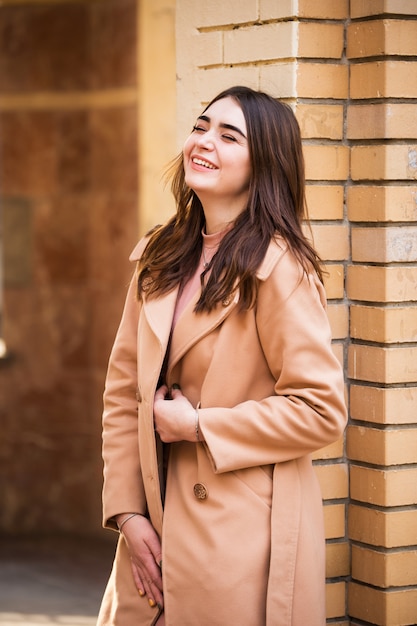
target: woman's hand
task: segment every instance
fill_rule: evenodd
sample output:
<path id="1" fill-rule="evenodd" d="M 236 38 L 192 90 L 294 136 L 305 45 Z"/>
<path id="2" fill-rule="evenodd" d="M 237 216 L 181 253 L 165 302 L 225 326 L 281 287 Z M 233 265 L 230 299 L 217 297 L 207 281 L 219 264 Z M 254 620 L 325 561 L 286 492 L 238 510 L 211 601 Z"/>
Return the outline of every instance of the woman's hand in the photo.
<path id="1" fill-rule="evenodd" d="M 161 567 L 162 563 L 162 557 L 160 540 L 149 520 L 141 515 L 137 515 L 128 520 L 123 526 L 122 532 L 126 542 L 130 556 L 134 581 L 140 595 L 146 596 L 151 607 L 156 606 L 163 607 L 163 593 Z M 116 521 L 120 523 L 126 515 L 118 515 Z"/>
<path id="2" fill-rule="evenodd" d="M 168 387 L 164 385 L 157 390 L 154 401 L 154 415 L 155 429 L 158 433 L 162 441 L 166 443 L 171 443 L 179 441 L 184 441 L 197 442 L 196 418 L 196 410 L 175 384 L 171 391 L 170 399 L 167 399 L 168 393 Z M 198 440 L 203 442 L 203 437 L 200 430 Z"/>

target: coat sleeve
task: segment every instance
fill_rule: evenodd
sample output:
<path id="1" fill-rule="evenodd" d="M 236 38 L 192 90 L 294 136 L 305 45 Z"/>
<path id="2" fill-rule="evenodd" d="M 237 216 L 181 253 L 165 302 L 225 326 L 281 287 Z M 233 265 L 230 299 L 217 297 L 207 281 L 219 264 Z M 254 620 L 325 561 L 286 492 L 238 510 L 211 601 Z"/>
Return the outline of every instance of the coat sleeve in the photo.
<path id="1" fill-rule="evenodd" d="M 117 528 L 113 518 L 117 514 L 128 512 L 146 513 L 146 504 L 140 469 L 138 438 L 137 387 L 137 330 L 140 304 L 135 297 L 136 285 L 136 275 L 131 279 L 122 317 L 110 356 L 104 391 L 103 436 L 104 483 L 103 488 L 103 525 L 112 528 Z"/>
<path id="2" fill-rule="evenodd" d="M 224 472 L 253 466 L 283 462 L 304 456 L 338 439 L 343 432 L 347 419 L 342 368 L 332 350 L 330 328 L 326 312 L 326 301 L 323 287 L 314 274 L 306 276 L 291 253 L 287 251 L 278 262 L 267 279 L 260 284 L 256 312 L 256 321 L 259 340 L 270 371 L 275 381 L 274 394 L 259 401 L 249 400 L 230 408 L 200 408 L 200 425 L 216 472 Z"/>

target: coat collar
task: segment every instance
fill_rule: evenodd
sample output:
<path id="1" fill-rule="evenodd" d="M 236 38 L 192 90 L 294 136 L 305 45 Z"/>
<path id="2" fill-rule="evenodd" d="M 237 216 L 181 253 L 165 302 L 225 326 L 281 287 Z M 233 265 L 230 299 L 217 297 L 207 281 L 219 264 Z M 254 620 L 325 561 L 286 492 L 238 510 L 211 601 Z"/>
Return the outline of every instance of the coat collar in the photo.
<path id="1" fill-rule="evenodd" d="M 178 292 L 178 287 L 166 294 L 148 299 L 145 294 L 143 298 L 143 310 L 149 325 L 153 332 L 159 340 L 165 351 L 169 341 L 172 323 Z"/>
<path id="2" fill-rule="evenodd" d="M 256 274 L 259 280 L 265 281 L 269 276 L 275 266 L 281 258 L 287 251 L 288 247 L 284 239 L 278 235 L 272 239 L 269 245 L 263 260 L 258 269 Z"/>
<path id="3" fill-rule="evenodd" d="M 237 307 L 239 296 L 238 288 L 232 294 L 210 312 L 203 315 L 195 315 L 193 311 L 200 294 L 199 290 L 187 305 L 177 323 L 174 342 L 171 348 L 172 365 L 176 363 L 189 348 L 219 325 Z M 178 287 L 170 292 L 156 298 L 147 298 L 145 293 L 143 300 L 143 308 L 149 325 L 165 350 L 169 342 L 172 321 L 178 294 Z M 277 263 L 287 250 L 287 246 L 281 237 L 276 237 L 271 241 L 264 258 L 257 271 L 257 276 L 259 280 L 265 281 L 271 273 Z M 137 245 L 130 256 L 130 261 L 138 261 L 149 239 L 144 237 Z"/>
<path id="4" fill-rule="evenodd" d="M 257 271 L 257 277 L 261 280 L 265 280 L 270 274 L 273 268 L 283 254 L 287 251 L 288 247 L 284 240 L 281 236 L 278 235 L 271 240 L 264 258 Z M 138 243 L 132 252 L 129 258 L 130 261 L 138 261 L 140 258 L 149 240 L 149 237 L 143 237 Z"/>

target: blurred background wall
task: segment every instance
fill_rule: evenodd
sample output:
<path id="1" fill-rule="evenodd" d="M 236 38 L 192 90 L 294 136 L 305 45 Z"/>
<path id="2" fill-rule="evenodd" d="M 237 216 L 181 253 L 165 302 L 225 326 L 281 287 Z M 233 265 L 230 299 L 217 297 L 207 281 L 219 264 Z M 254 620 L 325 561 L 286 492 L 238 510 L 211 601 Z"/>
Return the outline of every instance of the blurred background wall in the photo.
<path id="1" fill-rule="evenodd" d="M 2 229 L 3 301 L 0 335 L 5 338 L 8 354 L 0 362 L 0 532 L 13 535 L 41 533 L 101 533 L 101 400 L 107 360 L 122 309 L 126 287 L 132 271 L 128 257 L 140 234 L 140 213 L 153 225 L 169 209 L 158 190 L 160 204 L 139 208 L 159 182 L 161 166 L 175 154 L 169 135 L 164 134 L 162 148 L 158 126 L 161 105 L 175 129 L 175 109 L 170 108 L 175 96 L 173 2 L 161 1 L 140 3 L 136 0 L 34 1 L 12 1 L 0 2 L 0 205 Z M 167 89 L 173 82 L 172 97 L 160 95 L 162 84 L 151 77 L 157 75 Z M 148 152 L 141 141 L 153 126 L 153 139 Z M 157 35 L 149 38 L 149 28 L 158 23 Z M 166 37 L 165 23 L 172 36 Z M 162 72 L 157 66 L 163 60 Z"/>

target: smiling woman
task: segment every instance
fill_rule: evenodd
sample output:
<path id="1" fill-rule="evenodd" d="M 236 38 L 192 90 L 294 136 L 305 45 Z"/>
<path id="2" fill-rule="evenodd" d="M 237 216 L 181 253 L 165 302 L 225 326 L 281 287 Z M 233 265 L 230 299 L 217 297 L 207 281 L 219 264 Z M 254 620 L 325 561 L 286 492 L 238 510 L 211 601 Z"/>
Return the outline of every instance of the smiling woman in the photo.
<path id="1" fill-rule="evenodd" d="M 97 626 L 204 626 L 237 624 L 246 626 L 323 626 L 325 619 L 324 533 L 321 494 L 309 454 L 339 438 L 346 422 L 342 369 L 332 350 L 319 257 L 303 235 L 304 197 L 304 166 L 298 125 L 291 108 L 266 94 L 236 86 L 217 95 L 198 118 L 173 169 L 172 190 L 178 207 L 175 216 L 152 231 L 135 247 L 130 260 L 138 262 L 110 359 L 104 397 L 103 433 L 104 483 L 104 525 L 121 532 L 113 569 L 103 600 Z"/>
<path id="2" fill-rule="evenodd" d="M 247 204 L 251 167 L 245 119 L 241 108 L 234 99 L 228 97 L 211 104 L 199 118 L 183 148 L 185 179 L 186 184 L 196 193 L 204 205 L 206 235 L 218 232 L 234 221 Z"/>

